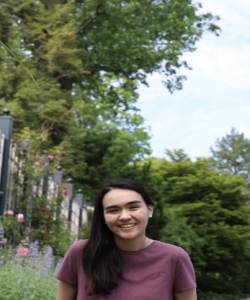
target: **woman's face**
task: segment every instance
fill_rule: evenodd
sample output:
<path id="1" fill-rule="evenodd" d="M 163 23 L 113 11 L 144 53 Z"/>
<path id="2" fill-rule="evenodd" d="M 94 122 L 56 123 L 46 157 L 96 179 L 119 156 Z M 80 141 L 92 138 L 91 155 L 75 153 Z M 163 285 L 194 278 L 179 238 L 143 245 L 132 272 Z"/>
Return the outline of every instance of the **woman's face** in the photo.
<path id="1" fill-rule="evenodd" d="M 148 219 L 152 217 L 153 209 L 152 205 L 147 206 L 140 194 L 132 190 L 120 189 L 116 188 L 111 190 L 104 196 L 103 201 L 104 217 L 106 224 L 113 233 L 117 246 L 121 248 L 124 242 L 132 241 L 139 242 L 143 239 L 145 239 L 145 233 L 146 227 L 148 223 Z"/>

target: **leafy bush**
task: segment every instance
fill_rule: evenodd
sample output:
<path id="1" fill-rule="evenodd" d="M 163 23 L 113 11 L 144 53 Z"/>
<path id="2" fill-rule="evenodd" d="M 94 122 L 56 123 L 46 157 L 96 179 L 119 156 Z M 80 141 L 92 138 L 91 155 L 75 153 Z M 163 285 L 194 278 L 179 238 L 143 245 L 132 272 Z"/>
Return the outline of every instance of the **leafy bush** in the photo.
<path id="1" fill-rule="evenodd" d="M 16 252 L 11 249 L 4 249 L 0 250 L 0 300 L 39 300 L 56 299 L 57 281 L 54 277 L 54 273 L 59 267 L 61 260 L 57 263 L 54 257 L 50 246 L 44 247 L 42 251 L 39 249 L 38 242 L 29 243 L 28 247 L 24 247 L 20 245 Z"/>
<path id="2" fill-rule="evenodd" d="M 234 295 L 222 294 L 218 294 L 211 292 L 206 293 L 198 292 L 198 299 L 201 300 L 250 300 L 250 295 Z"/>
<path id="3" fill-rule="evenodd" d="M 6 244 L 14 248 L 18 246 L 19 244 L 24 242 L 27 237 L 29 241 L 38 241 L 40 246 L 44 246 L 49 245 L 53 248 L 53 251 L 56 256 L 63 256 L 69 247 L 72 243 L 74 239 L 69 228 L 67 227 L 68 223 L 63 221 L 61 217 L 54 219 L 52 214 L 45 212 L 41 210 L 37 209 L 28 220 L 22 214 L 24 222 L 19 223 L 17 216 L 13 211 L 8 211 L 4 217 L 0 218 L 0 227 L 2 232 L 0 232 L 0 241 L 3 239 Z M 33 223 L 31 228 L 26 227 L 30 221 Z M 39 206 L 39 201 L 37 200 L 34 206 Z M 13 215 L 8 215 L 9 212 L 13 212 Z M 33 224 L 36 222 L 38 224 Z"/>

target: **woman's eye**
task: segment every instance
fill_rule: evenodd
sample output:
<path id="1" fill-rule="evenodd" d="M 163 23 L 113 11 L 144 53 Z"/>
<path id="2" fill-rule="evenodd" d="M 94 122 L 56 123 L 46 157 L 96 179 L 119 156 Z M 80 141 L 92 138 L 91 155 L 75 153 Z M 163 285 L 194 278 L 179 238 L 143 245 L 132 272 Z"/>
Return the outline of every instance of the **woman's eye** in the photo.
<path id="1" fill-rule="evenodd" d="M 119 210 L 110 210 L 109 213 L 115 213 Z"/>
<path id="2" fill-rule="evenodd" d="M 131 206 L 131 209 L 137 209 L 139 207 L 137 206 Z"/>

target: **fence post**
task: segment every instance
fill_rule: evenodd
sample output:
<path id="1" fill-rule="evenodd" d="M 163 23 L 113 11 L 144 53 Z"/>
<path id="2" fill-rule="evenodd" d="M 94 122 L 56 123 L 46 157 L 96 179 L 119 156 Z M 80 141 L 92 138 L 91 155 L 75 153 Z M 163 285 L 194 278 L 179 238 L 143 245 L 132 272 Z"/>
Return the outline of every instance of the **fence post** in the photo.
<path id="1" fill-rule="evenodd" d="M 80 208 L 79 213 L 79 229 L 82 225 L 82 218 L 83 202 L 83 194 L 81 188 L 80 190 L 79 188 L 78 193 L 76 196 L 76 201 L 79 205 Z"/>
<path id="2" fill-rule="evenodd" d="M 72 220 L 72 211 L 73 195 L 73 182 L 72 178 L 69 178 L 67 181 L 67 190 L 69 193 L 69 206 L 68 217 L 68 221 L 71 222 Z"/>
<path id="3" fill-rule="evenodd" d="M 56 183 L 58 187 L 57 188 L 57 192 L 56 194 L 58 198 L 58 194 L 60 190 L 59 188 L 62 184 L 63 180 L 63 175 L 62 168 L 61 166 L 57 166 L 57 170 L 54 174 L 54 179 L 55 185 Z M 56 217 L 57 220 L 60 216 L 61 208 L 61 201 L 57 200 Z"/>
<path id="4" fill-rule="evenodd" d="M 91 199 L 92 198 L 87 198 L 86 206 L 92 206 Z"/>
<path id="5" fill-rule="evenodd" d="M 57 170 L 54 174 L 54 182 L 59 186 L 61 186 L 63 181 L 63 177 L 62 168 L 61 166 L 57 166 Z"/>
<path id="6" fill-rule="evenodd" d="M 49 180 L 48 167 L 46 167 L 45 172 L 45 174 L 43 176 L 42 194 L 43 196 L 46 195 L 47 197 L 48 191 L 48 186 Z M 48 152 L 49 151 L 45 150 L 43 151 L 45 156 L 47 156 Z"/>
<path id="7" fill-rule="evenodd" d="M 0 154 L 2 156 L 0 160 L 0 171 L 1 175 L 0 182 L 0 215 L 3 215 L 5 207 L 6 194 L 7 188 L 8 174 L 9 162 L 10 152 L 11 138 L 13 126 L 13 120 L 10 116 L 10 110 L 6 108 L 3 110 L 4 115 L 0 117 L 0 133 L 2 142 L 4 142 L 3 147 L 3 153 Z"/>

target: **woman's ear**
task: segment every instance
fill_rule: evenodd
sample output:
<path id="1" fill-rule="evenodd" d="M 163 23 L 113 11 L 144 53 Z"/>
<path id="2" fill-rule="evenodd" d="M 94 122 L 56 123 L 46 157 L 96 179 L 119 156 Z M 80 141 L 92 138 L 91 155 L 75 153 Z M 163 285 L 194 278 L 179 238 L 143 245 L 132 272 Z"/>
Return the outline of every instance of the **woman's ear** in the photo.
<path id="1" fill-rule="evenodd" d="M 150 203 L 150 205 L 148 205 L 148 216 L 150 219 L 153 215 L 153 207 Z"/>

